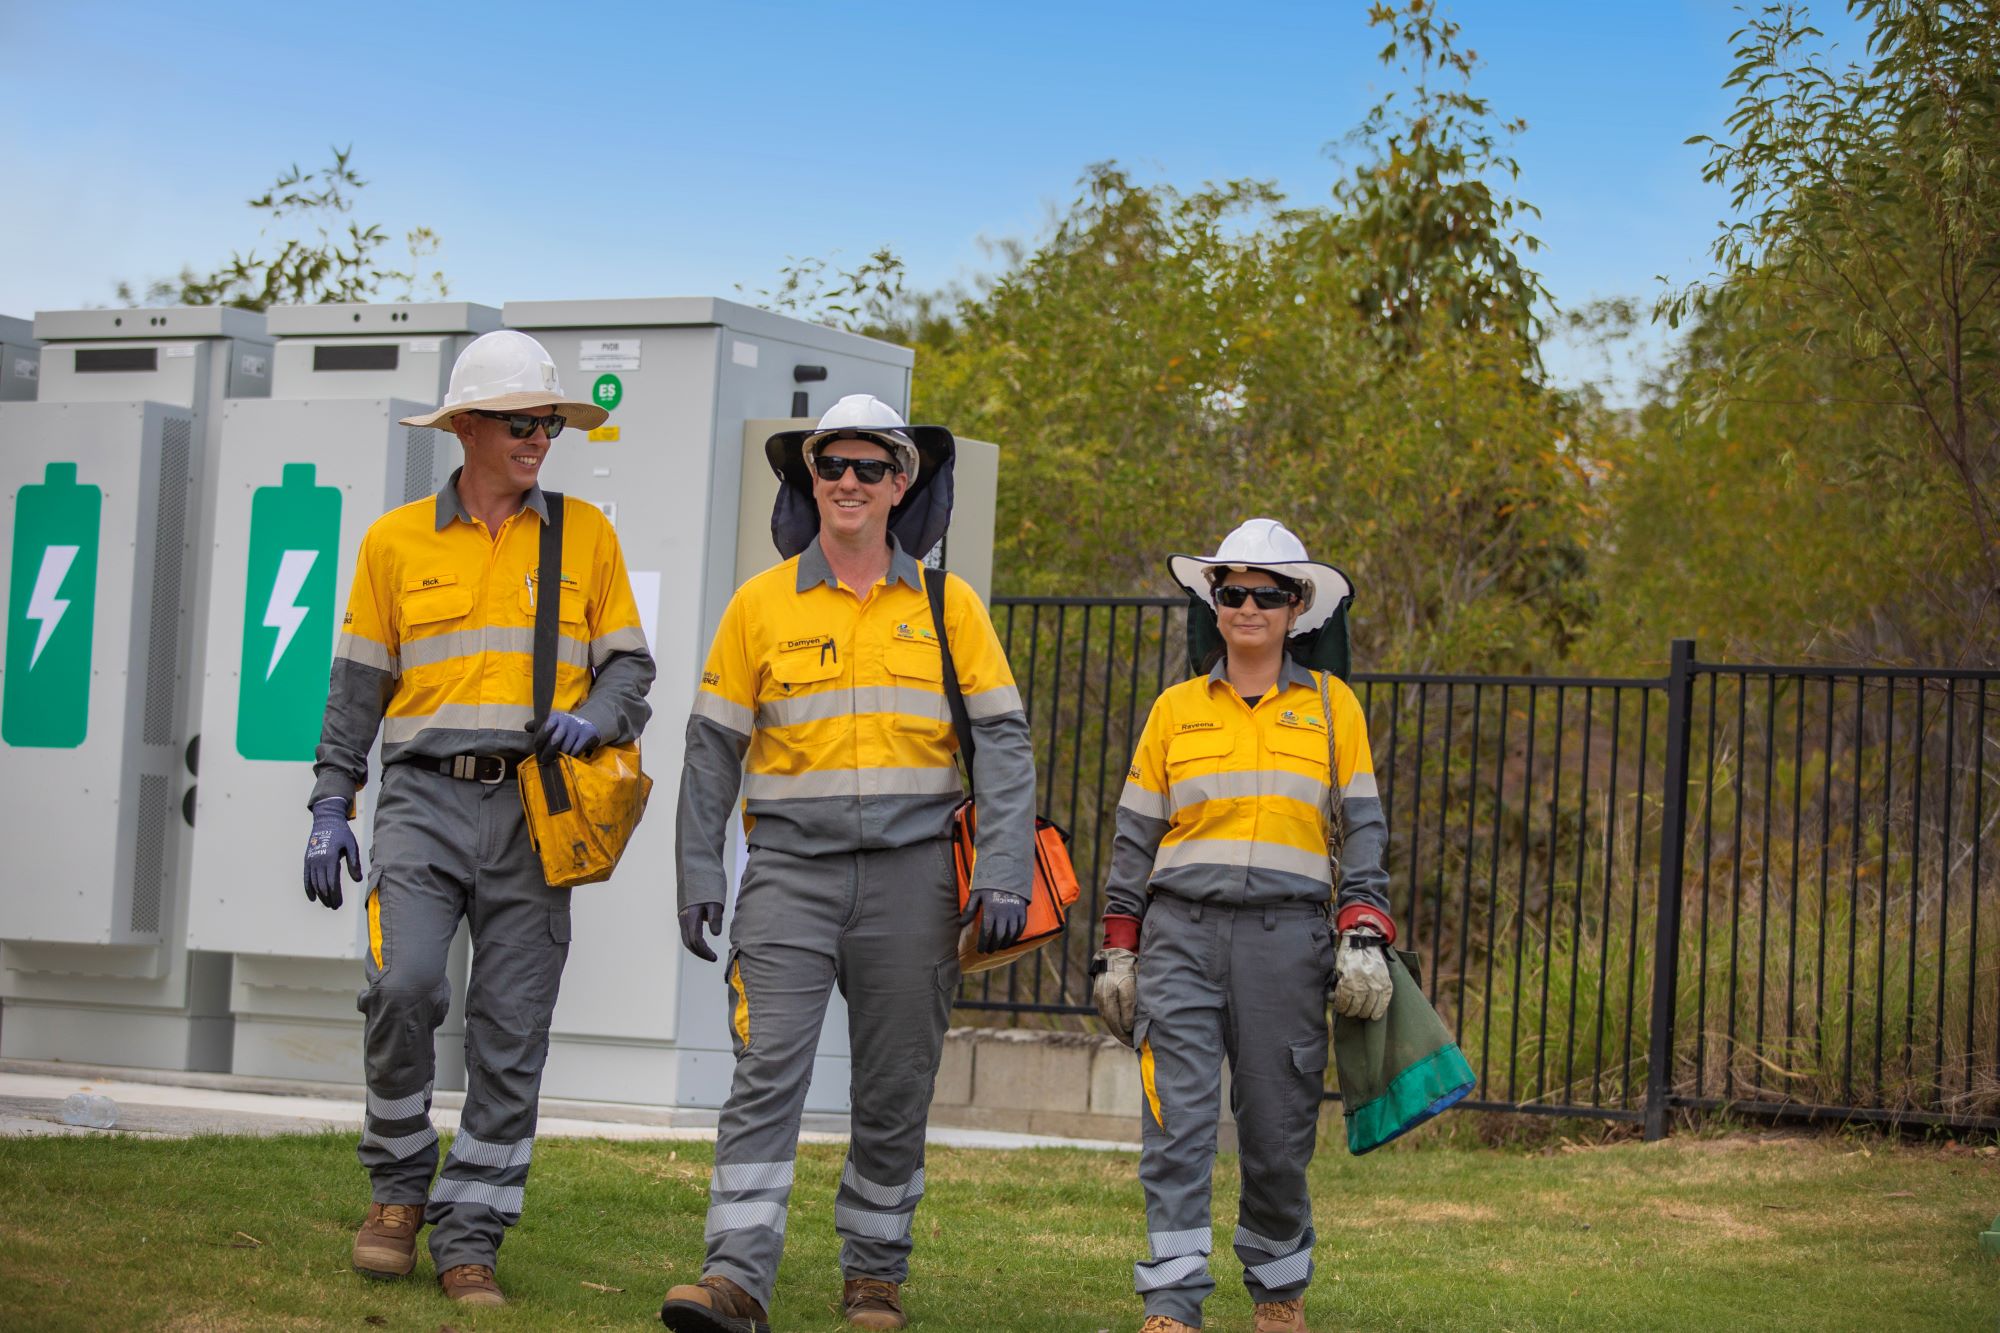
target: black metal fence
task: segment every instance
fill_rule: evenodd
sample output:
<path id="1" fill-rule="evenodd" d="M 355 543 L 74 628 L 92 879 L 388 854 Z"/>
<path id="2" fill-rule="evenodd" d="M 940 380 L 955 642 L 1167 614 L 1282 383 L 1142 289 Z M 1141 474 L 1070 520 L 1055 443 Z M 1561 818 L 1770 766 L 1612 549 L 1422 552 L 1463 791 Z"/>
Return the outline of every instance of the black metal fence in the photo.
<path id="1" fill-rule="evenodd" d="M 1698 663 L 1692 643 L 1676 641 L 1666 677 L 1637 679 L 1356 674 L 1390 833 L 1389 864 L 1401 941 L 1422 956 L 1425 987 L 1480 1075 L 1476 1107 L 1633 1121 L 1659 1136 L 1676 1108 L 1887 1121 L 1982 1130 L 2000 1129 L 2000 946 L 1980 938 L 2000 931 L 1990 845 L 2000 805 L 2000 672 L 1776 667 Z M 1087 974 L 1123 773 L 1153 698 L 1186 674 L 1184 604 L 1172 599 L 996 598 L 993 610 L 1032 721 L 1042 810 L 1067 828 L 1084 892 L 1067 939 L 1012 968 L 967 980 L 957 1003 L 979 1020 L 1076 1026 L 1090 1013 Z"/>

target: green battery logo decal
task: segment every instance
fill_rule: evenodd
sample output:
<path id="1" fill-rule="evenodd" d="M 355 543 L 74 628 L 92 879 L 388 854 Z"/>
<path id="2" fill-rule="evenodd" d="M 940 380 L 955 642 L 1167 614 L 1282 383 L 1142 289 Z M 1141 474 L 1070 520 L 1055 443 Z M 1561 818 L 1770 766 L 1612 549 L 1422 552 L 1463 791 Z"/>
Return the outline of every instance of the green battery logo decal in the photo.
<path id="1" fill-rule="evenodd" d="M 252 499 L 236 740 L 238 754 L 253 760 L 296 761 L 314 758 L 328 690 L 334 643 L 337 549 L 339 539 L 341 498 L 339 488 L 315 485 L 314 464 L 285 464 L 280 485 L 258 488 Z"/>
<path id="2" fill-rule="evenodd" d="M 14 746 L 73 748 L 82 744 L 87 730 L 102 494 L 98 486 L 77 484 L 77 465 L 72 462 L 47 463 L 43 483 L 19 488 L 13 535 L 4 696 L 0 709 L 0 739 Z"/>

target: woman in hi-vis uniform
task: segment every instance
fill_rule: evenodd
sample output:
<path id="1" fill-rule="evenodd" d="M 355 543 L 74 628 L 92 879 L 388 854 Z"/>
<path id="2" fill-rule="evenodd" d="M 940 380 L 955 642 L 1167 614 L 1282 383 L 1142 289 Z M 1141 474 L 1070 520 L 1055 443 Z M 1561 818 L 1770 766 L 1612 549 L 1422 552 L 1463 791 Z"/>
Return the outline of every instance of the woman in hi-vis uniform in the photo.
<path id="1" fill-rule="evenodd" d="M 1315 1238 L 1306 1175 L 1314 1147 L 1328 1054 L 1327 985 L 1337 971 L 1334 1005 L 1343 1016 L 1374 1021 L 1385 1013 L 1392 988 L 1382 948 L 1393 939 L 1382 856 L 1386 834 L 1361 707 L 1343 681 L 1300 665 L 1285 652 L 1288 638 L 1320 627 L 1350 592 L 1340 571 L 1309 559 L 1301 541 L 1274 519 L 1241 524 L 1211 556 L 1174 556 L 1169 565 L 1177 580 L 1215 608 L 1223 645 L 1209 671 L 1164 691 L 1148 715 L 1119 805 L 1102 947 L 1092 965 L 1095 1003 L 1111 1030 L 1139 1052 L 1144 1095 L 1140 1174 L 1146 1198 L 1148 1257 L 1135 1265 L 1135 1287 L 1145 1303 L 1144 1333 L 1178 1333 L 1200 1327 L 1211 1278 L 1210 1190 L 1225 1056 L 1240 1152 L 1241 1198 L 1233 1244 L 1253 1304 L 1256 1333 L 1303 1333 Z M 1335 895 L 1328 824 L 1336 798 L 1346 831 Z"/>

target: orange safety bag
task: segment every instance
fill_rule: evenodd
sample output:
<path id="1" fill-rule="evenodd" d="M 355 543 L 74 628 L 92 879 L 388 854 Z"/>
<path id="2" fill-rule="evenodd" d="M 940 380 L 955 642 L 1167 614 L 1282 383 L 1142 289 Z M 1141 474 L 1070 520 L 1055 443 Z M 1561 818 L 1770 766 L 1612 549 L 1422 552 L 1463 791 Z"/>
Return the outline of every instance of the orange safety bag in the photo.
<path id="1" fill-rule="evenodd" d="M 980 922 L 976 917 L 962 928 L 959 944 L 960 973 L 967 974 L 998 968 L 1039 949 L 1064 933 L 1070 909 L 1080 896 L 1080 886 L 1069 852 L 1069 834 L 1050 820 L 1037 815 L 1033 843 L 1033 875 L 1024 930 L 1016 942 L 998 951 L 984 952 L 977 947 Z M 945 628 L 943 572 L 924 568 L 923 577 L 940 646 L 945 690 L 970 784 L 974 743 Z M 969 902 L 976 851 L 976 792 L 955 810 L 950 830 L 958 902 L 962 913 Z"/>

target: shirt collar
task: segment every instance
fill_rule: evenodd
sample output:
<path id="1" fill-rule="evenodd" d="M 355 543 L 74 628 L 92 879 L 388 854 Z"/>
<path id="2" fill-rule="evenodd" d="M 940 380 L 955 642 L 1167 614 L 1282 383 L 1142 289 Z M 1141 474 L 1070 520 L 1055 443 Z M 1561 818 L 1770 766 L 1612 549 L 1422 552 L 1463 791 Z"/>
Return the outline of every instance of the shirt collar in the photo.
<path id="1" fill-rule="evenodd" d="M 442 531 L 455 519 L 471 524 L 473 520 L 465 508 L 455 486 L 462 471 L 462 467 L 454 470 L 448 480 L 435 497 L 435 530 Z M 532 509 L 545 524 L 550 518 L 549 507 L 543 491 L 538 484 L 529 488 L 524 499 L 524 507 Z"/>
<path id="2" fill-rule="evenodd" d="M 796 591 L 803 592 L 816 584 L 838 589 L 839 583 L 824 554 L 820 539 L 816 536 L 798 558 Z M 891 557 L 887 581 L 901 581 L 917 591 L 923 591 L 922 568 L 916 559 L 904 551 L 893 533 L 888 536 Z"/>
<path id="3" fill-rule="evenodd" d="M 1281 693 L 1286 686 L 1297 685 L 1317 693 L 1318 684 L 1311 670 L 1286 653 L 1283 658 L 1276 682 Z M 1219 656 L 1208 674 L 1210 685 L 1227 680 L 1227 653 Z"/>

